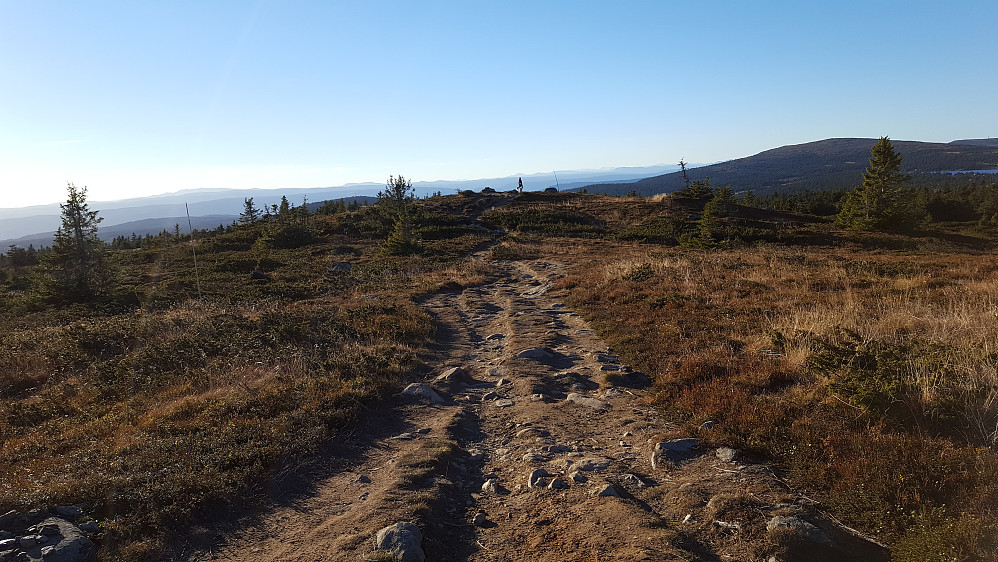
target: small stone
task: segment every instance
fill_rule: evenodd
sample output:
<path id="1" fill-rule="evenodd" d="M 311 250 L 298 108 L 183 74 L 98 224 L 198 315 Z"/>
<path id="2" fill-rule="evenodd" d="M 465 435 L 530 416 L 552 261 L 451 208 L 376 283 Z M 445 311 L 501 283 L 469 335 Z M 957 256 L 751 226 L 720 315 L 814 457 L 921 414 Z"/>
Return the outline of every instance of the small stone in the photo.
<path id="1" fill-rule="evenodd" d="M 705 430 L 709 430 L 713 428 L 715 424 L 713 421 L 708 420 L 703 423 L 700 427 L 700 429 Z"/>
<path id="2" fill-rule="evenodd" d="M 500 378 L 496 383 L 496 387 L 500 387 L 507 384 L 511 384 L 509 380 L 505 378 Z"/>
<path id="3" fill-rule="evenodd" d="M 490 479 L 485 481 L 482 485 L 481 489 L 483 493 L 489 493 L 493 494 L 498 493 L 498 483 L 495 479 Z"/>
<path id="4" fill-rule="evenodd" d="M 617 398 L 624 394 L 618 390 L 614 388 L 612 388 L 605 391 L 601 397 L 604 401 L 605 400 Z"/>
<path id="5" fill-rule="evenodd" d="M 366 475 L 362 475 L 358 477 L 357 482 L 363 484 L 365 484 L 372 483 L 372 479 L 368 476 Z"/>
<path id="6" fill-rule="evenodd" d="M 431 388 L 428 385 L 420 383 L 412 383 L 405 388 L 402 392 L 403 395 L 413 397 L 430 403 L 431 404 L 443 404 L 444 400 Z"/>
<path id="7" fill-rule="evenodd" d="M 79 524 L 79 529 L 84 532 L 90 534 L 94 534 L 99 532 L 100 530 L 99 524 L 95 521 L 87 521 Z"/>
<path id="8" fill-rule="evenodd" d="M 545 359 L 553 357 L 553 354 L 544 348 L 537 347 L 524 350 L 516 354 L 515 357 L 525 359 Z"/>
<path id="9" fill-rule="evenodd" d="M 416 435 L 412 433 L 405 432 L 395 436 L 390 437 L 389 439 L 394 440 L 410 440 L 415 439 Z"/>
<path id="10" fill-rule="evenodd" d="M 444 371 L 433 380 L 439 382 L 457 382 L 468 379 L 464 370 L 460 367 L 453 367 Z"/>
<path id="11" fill-rule="evenodd" d="M 611 459 L 599 457 L 594 457 L 592 458 L 585 458 L 577 462 L 574 468 L 581 471 L 602 471 L 607 469 L 613 461 Z"/>
<path id="12" fill-rule="evenodd" d="M 717 449 L 715 453 L 717 458 L 725 462 L 731 462 L 735 460 L 738 456 L 738 452 L 734 449 L 726 447 L 722 447 Z"/>
<path id="13" fill-rule="evenodd" d="M 682 523 L 686 524 L 694 522 L 692 514 L 688 514 L 682 519 Z"/>
<path id="14" fill-rule="evenodd" d="M 572 402 L 576 404 L 594 409 L 608 409 L 612 407 L 610 404 L 602 401 L 576 393 L 571 393 L 566 396 L 566 401 Z"/>
<path id="15" fill-rule="evenodd" d="M 476 513 L 472 521 L 473 524 L 480 527 L 485 525 L 487 522 L 487 514 L 481 511 Z"/>
<path id="16" fill-rule="evenodd" d="M 550 476 L 550 475 L 544 468 L 540 468 L 531 472 L 528 478 L 528 488 L 534 488 L 541 480 L 543 478 Z"/>
<path id="17" fill-rule="evenodd" d="M 594 495 L 598 497 L 620 497 L 619 494 L 613 486 L 609 485 L 606 485 L 594 492 Z"/>
<path id="18" fill-rule="evenodd" d="M 596 357 L 597 361 L 601 363 L 605 363 L 614 364 L 619 363 L 619 357 L 615 355 L 609 354 L 598 354 Z"/>
<path id="19" fill-rule="evenodd" d="M 0 528 L 7 529 L 8 525 L 11 524 L 18 515 L 17 511 L 11 510 L 1 515 L 0 516 Z"/>
<path id="20" fill-rule="evenodd" d="M 416 433 L 424 435 L 429 434 L 432 430 L 432 428 L 427 427 L 425 428 L 418 429 Z"/>
<path id="21" fill-rule="evenodd" d="M 634 435 L 633 433 L 629 431 L 625 431 L 622 435 L 624 437 L 631 437 Z"/>
<path id="22" fill-rule="evenodd" d="M 831 543 L 830 538 L 819 528 L 807 520 L 797 516 L 774 516 L 767 524 L 767 531 L 770 532 L 781 529 L 791 529 L 798 532 L 811 543 L 823 545 L 827 545 Z"/>
<path id="23" fill-rule="evenodd" d="M 490 335 L 485 339 L 488 340 L 493 340 L 504 339 L 506 335 L 499 333 L 495 333 Z"/>
<path id="24" fill-rule="evenodd" d="M 520 430 L 515 434 L 516 438 L 524 438 L 537 437 L 542 435 L 541 431 L 533 427 L 528 427 Z"/>
<path id="25" fill-rule="evenodd" d="M 600 371 L 609 372 L 615 372 L 620 370 L 622 368 L 618 365 L 609 364 L 605 364 L 600 366 Z"/>
<path id="26" fill-rule="evenodd" d="M 522 460 L 529 463 L 534 463 L 547 461 L 548 457 L 544 455 L 536 453 L 527 453 L 523 455 Z"/>
<path id="27" fill-rule="evenodd" d="M 58 506 L 54 508 L 55 513 L 59 515 L 73 520 L 77 519 L 83 515 L 83 511 L 80 507 L 73 505 L 68 505 L 66 506 Z"/>
<path id="28" fill-rule="evenodd" d="M 23 549 L 29 549 L 34 547 L 38 542 L 35 535 L 29 535 L 18 538 L 18 545 Z"/>
<path id="29" fill-rule="evenodd" d="M 536 393 L 531 395 L 530 400 L 536 402 L 542 402 L 546 400 L 546 396 L 540 393 Z"/>
<path id="30" fill-rule="evenodd" d="M 377 531 L 375 538 L 375 549 L 391 553 L 398 560 L 405 562 L 424 562 L 426 558 L 421 546 L 422 542 L 422 535 L 420 529 L 415 525 L 409 522 L 400 522 Z"/>
<path id="31" fill-rule="evenodd" d="M 581 473 L 582 472 L 574 471 L 568 475 L 569 479 L 577 483 L 584 483 L 588 482 L 588 477 Z"/>
<path id="32" fill-rule="evenodd" d="M 509 399 L 499 399 L 494 402 L 495 407 L 505 408 L 514 406 L 514 401 Z"/>
<path id="33" fill-rule="evenodd" d="M 626 488 L 643 488 L 648 485 L 641 479 L 637 475 L 627 473 L 620 476 L 620 483 Z"/>
<path id="34" fill-rule="evenodd" d="M 548 488 L 551 489 L 566 489 L 570 486 L 564 481 L 559 478 L 555 478 L 549 483 Z"/>
<path id="35" fill-rule="evenodd" d="M 501 396 L 495 392 L 488 392 L 482 396 L 482 401 L 495 400 L 497 399 Z"/>

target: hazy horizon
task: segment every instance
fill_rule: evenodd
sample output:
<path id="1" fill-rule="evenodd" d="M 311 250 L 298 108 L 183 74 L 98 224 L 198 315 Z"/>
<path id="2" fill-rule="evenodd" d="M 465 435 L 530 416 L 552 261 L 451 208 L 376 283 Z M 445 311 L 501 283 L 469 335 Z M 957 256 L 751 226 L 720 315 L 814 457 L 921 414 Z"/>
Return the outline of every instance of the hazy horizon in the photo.
<path id="1" fill-rule="evenodd" d="M 7 208 L 62 202 L 67 182 L 88 187 L 91 200 L 108 201 L 194 189 L 299 189 L 381 181 L 398 172 L 418 182 L 496 177 L 534 172 L 643 166 L 649 163 L 716 162 L 747 156 L 775 147 L 837 137 L 880 137 L 938 142 L 995 136 L 998 116 L 986 110 L 998 93 L 998 77 L 986 72 L 998 6 L 980 1 L 939 7 L 931 2 L 764 5 L 732 3 L 687 6 L 665 3 L 513 3 L 290 2 L 132 4 L 103 1 L 85 4 L 61 1 L 0 4 L 0 64 L 8 84 L 0 93 L 0 206 Z"/>

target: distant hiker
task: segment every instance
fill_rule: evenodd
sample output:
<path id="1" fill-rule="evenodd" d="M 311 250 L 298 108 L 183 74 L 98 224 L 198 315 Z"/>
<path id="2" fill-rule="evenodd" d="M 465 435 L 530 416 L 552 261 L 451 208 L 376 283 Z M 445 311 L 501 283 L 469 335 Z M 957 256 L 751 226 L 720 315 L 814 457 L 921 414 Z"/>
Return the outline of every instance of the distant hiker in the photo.
<path id="1" fill-rule="evenodd" d="M 522 193 L 523 189 L 522 176 L 519 180 L 518 188 L 517 189 L 518 193 Z"/>

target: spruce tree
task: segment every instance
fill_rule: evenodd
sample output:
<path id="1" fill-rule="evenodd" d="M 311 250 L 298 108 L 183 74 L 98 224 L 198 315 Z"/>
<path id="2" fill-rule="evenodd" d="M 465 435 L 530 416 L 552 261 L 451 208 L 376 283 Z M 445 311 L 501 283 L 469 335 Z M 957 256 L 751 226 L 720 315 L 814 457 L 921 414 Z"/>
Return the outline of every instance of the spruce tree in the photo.
<path id="1" fill-rule="evenodd" d="M 894 149 L 888 137 L 881 137 L 872 148 L 868 168 L 864 171 L 862 184 L 856 187 L 846 196 L 836 220 L 836 224 L 844 229 L 866 231 L 870 230 L 897 231 L 909 230 L 918 224 L 917 218 L 901 196 L 901 186 L 909 177 L 900 172 L 902 158 Z"/>
<path id="2" fill-rule="evenodd" d="M 90 210 L 86 200 L 86 187 L 79 189 L 69 182 L 67 203 L 60 205 L 62 224 L 57 230 L 51 251 L 46 254 L 43 262 L 49 283 L 49 290 L 52 297 L 74 300 L 83 300 L 105 293 L 109 285 L 111 274 L 106 258 L 106 246 L 97 236 L 98 225 L 102 220 L 97 210 Z"/>
<path id="3" fill-rule="evenodd" d="M 248 225 L 256 223 L 260 218 L 261 214 L 260 210 L 256 208 L 252 197 L 244 199 L 244 210 L 239 216 L 238 222 L 242 225 Z"/>

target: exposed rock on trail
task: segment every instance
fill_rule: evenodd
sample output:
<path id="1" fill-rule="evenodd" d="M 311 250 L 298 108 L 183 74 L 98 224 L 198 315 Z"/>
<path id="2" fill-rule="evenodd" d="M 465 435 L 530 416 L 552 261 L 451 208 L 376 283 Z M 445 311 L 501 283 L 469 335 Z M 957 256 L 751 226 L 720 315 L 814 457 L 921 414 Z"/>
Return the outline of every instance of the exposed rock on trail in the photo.
<path id="1" fill-rule="evenodd" d="M 497 280 L 482 286 L 434 295 L 422 303 L 438 323 L 437 371 L 406 389 L 384 428 L 370 428 L 363 453 L 338 473 L 314 484 L 316 494 L 259 516 L 228 536 L 214 552 L 196 554 L 194 560 L 356 560 L 393 552 L 412 560 L 553 561 L 584 559 L 615 560 L 764 560 L 773 555 L 784 561 L 811 551 L 830 560 L 886 560 L 887 549 L 822 515 L 762 465 L 747 464 L 735 450 L 704 450 L 696 438 L 664 439 L 674 428 L 644 399 L 649 377 L 631 370 L 581 318 L 550 294 L 560 265 L 539 261 L 496 263 Z M 412 546 L 404 556 L 392 545 L 403 542 Z"/>

